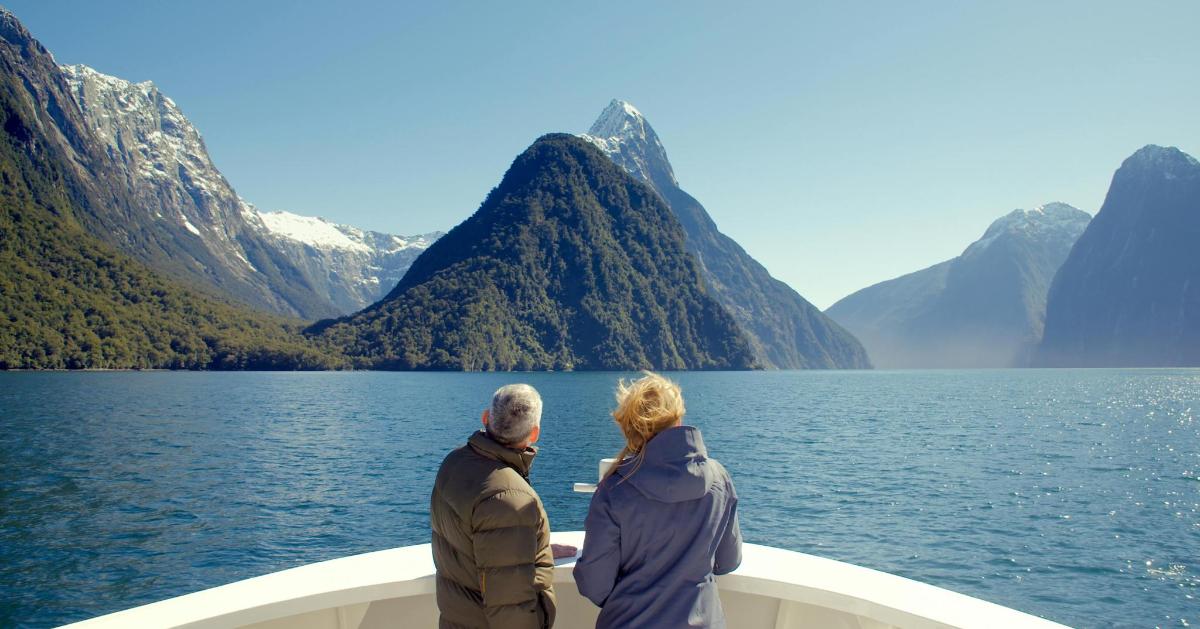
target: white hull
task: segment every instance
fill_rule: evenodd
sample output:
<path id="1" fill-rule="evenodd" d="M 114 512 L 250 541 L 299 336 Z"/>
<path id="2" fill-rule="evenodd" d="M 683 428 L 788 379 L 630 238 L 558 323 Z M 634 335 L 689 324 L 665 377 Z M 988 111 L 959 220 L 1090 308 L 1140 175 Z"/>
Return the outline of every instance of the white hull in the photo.
<path id="1" fill-rule="evenodd" d="M 175 627 L 252 627 L 262 629 L 370 629 L 386 627 L 437 627 L 432 560 L 429 544 L 373 552 L 294 568 L 68 625 L 80 629 Z M 832 560 L 769 547 L 746 544 L 743 563 L 736 572 L 717 578 L 730 629 L 842 629 L 927 628 L 1062 629 L 1061 625 L 1014 610 L 912 580 Z M 573 559 L 559 562 L 554 576 L 559 608 L 556 629 L 591 629 L 599 610 L 577 593 L 572 576 Z M 553 542 L 582 546 L 582 532 L 554 533 Z"/>

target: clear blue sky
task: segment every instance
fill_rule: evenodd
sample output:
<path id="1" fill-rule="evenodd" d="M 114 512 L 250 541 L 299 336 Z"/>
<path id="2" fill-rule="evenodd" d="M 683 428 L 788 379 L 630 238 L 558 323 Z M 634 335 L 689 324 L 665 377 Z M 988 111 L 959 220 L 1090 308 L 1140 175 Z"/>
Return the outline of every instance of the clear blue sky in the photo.
<path id="1" fill-rule="evenodd" d="M 772 4 L 605 2 L 384 3 L 248 1 L 126 2 L 8 0 L 10 7 L 62 63 L 84 63 L 129 80 L 154 80 L 201 129 L 215 162 L 242 196 L 266 209 L 284 209 L 401 235 L 450 228 L 471 214 L 517 154 L 543 132 L 584 130 L 614 96 L 633 102 L 657 128 L 683 187 L 703 202 L 720 227 L 773 272 L 822 308 L 858 288 L 953 257 L 1003 213 L 1058 199 L 1095 213 L 1119 162 L 1145 143 L 1173 145 L 1200 155 L 1200 2 L 885 2 Z"/>

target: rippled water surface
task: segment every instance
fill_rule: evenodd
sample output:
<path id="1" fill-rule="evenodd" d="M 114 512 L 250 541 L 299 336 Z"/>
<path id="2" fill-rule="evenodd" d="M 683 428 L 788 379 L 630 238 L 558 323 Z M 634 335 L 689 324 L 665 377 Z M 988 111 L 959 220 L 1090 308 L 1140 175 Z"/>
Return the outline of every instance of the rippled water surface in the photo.
<path id="1" fill-rule="evenodd" d="M 1013 370 L 1001 371 L 680 373 L 691 422 L 702 427 L 711 454 L 727 464 L 739 489 L 743 529 L 749 541 L 831 557 L 911 577 L 1081 627 L 1200 626 L 1200 370 Z M 545 398 L 542 447 L 532 475 L 557 530 L 581 529 L 588 498 L 571 492 L 571 483 L 593 478 L 597 459 L 615 454 L 620 439 L 608 416 L 616 374 L 272 373 L 0 373 L 0 626 L 49 626 L 318 560 L 428 541 L 427 503 L 431 480 L 442 457 L 478 426 L 480 411 L 495 387 L 519 379 L 536 385 Z"/>

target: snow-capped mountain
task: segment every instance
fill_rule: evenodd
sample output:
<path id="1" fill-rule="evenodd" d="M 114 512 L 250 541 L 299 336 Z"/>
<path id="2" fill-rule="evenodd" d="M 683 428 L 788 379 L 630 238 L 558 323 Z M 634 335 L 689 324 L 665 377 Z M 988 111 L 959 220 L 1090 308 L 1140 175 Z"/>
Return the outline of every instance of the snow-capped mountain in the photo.
<path id="1" fill-rule="evenodd" d="M 151 81 L 135 83 L 100 73 L 85 65 L 63 65 L 61 69 L 79 106 L 96 135 L 105 143 L 109 156 L 125 166 L 143 194 L 159 195 L 153 204 L 156 218 L 176 223 L 196 236 L 205 236 L 197 225 L 203 225 L 213 238 L 229 241 L 235 236 L 237 204 L 230 187 L 212 163 L 199 133 L 171 99 L 162 94 Z M 238 248 L 235 255 L 246 267 L 250 265 Z M 172 205 L 176 211 L 166 214 L 161 211 Z"/>
<path id="2" fill-rule="evenodd" d="M 1070 249 L 1090 219 L 1089 215 L 1074 207 L 1060 202 L 1052 202 L 1031 210 L 1017 209 L 993 222 L 986 231 L 981 239 L 973 243 L 964 251 L 963 256 L 971 256 L 980 254 L 998 240 L 1004 237 L 1018 236 L 1033 244 L 1052 247 L 1065 251 Z"/>
<path id="3" fill-rule="evenodd" d="M 960 256 L 927 268 L 862 289 L 840 300 L 825 311 L 864 342 L 875 366 L 889 368 L 1025 367 L 1043 333 L 1048 291 L 1053 278 L 1092 218 L 1085 212 L 1063 203 L 1050 203 L 1031 210 L 1016 210 L 993 221 L 980 239 L 968 245 Z"/>
<path id="4" fill-rule="evenodd" d="M 640 179 L 656 186 L 679 186 L 660 139 L 643 116 L 631 103 L 613 99 L 583 137 L 597 146 L 627 171 Z"/>
<path id="5" fill-rule="evenodd" d="M 399 281 L 415 259 L 444 233 L 438 232 L 406 237 L 360 229 L 352 226 L 337 224 L 318 217 L 303 216 L 283 211 L 263 211 L 243 201 L 242 210 L 247 222 L 266 235 L 316 282 L 343 313 L 356 311 L 383 298 Z"/>
<path id="6" fill-rule="evenodd" d="M 311 318 L 342 314 L 364 307 L 387 292 L 422 249 L 424 240 L 368 232 L 285 213 L 261 213 L 241 199 L 211 160 L 201 135 L 178 107 L 151 82 L 135 83 L 99 72 L 84 65 L 60 66 L 76 104 L 109 158 L 120 167 L 134 195 L 135 207 L 146 214 L 135 219 L 151 221 L 156 229 L 171 234 L 163 248 L 169 260 L 180 263 L 185 272 L 254 305 L 285 314 Z M 341 239 L 316 236 L 342 233 Z"/>
<path id="7" fill-rule="evenodd" d="M 614 99 L 582 138 L 597 146 L 626 171 L 652 186 L 665 201 L 684 227 L 689 250 L 700 264 L 706 283 L 718 300 L 733 316 L 750 342 L 759 363 L 766 367 L 783 368 L 862 368 L 870 366 L 866 351 L 852 335 L 826 316 L 786 284 L 776 279 L 732 239 L 720 232 L 703 206 L 680 188 L 662 143 L 646 119 L 632 104 Z"/>
<path id="8" fill-rule="evenodd" d="M 288 315 L 314 318 L 337 312 L 330 301 L 318 294 L 304 276 L 243 220 L 238 197 L 210 160 L 200 135 L 178 108 L 150 82 L 134 83 L 99 73 L 84 65 L 58 67 L 74 105 L 78 107 L 85 129 L 68 128 L 66 132 L 82 137 L 78 143 L 92 152 L 90 170 L 101 169 L 109 172 L 120 181 L 99 184 L 103 188 L 119 187 L 127 202 L 121 215 L 107 216 L 102 230 L 121 248 L 147 263 L 196 284 L 211 286 L 253 306 Z"/>

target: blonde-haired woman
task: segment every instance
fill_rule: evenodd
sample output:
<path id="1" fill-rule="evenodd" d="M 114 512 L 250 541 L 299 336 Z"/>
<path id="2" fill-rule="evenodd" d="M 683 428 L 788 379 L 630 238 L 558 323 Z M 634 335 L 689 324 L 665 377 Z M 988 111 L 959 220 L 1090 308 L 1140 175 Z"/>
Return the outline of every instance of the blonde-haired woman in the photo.
<path id="1" fill-rule="evenodd" d="M 735 570 L 741 559 L 741 537 L 736 512 L 737 496 L 727 471 L 715 460 L 708 457 L 698 428 L 681 424 L 686 410 L 679 385 L 649 372 L 644 377 L 629 384 L 619 382 L 614 418 L 627 441 L 618 459 L 593 496 L 585 526 L 586 534 L 582 555 L 573 571 L 579 591 L 602 609 L 597 620 L 598 628 L 623 628 L 726 627 L 714 577 Z"/>

